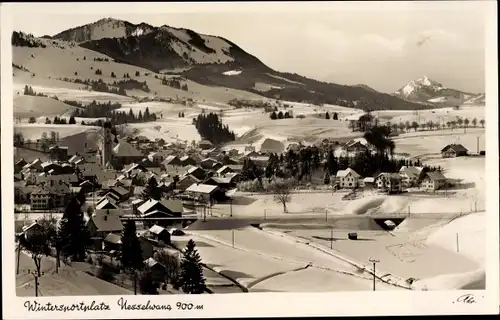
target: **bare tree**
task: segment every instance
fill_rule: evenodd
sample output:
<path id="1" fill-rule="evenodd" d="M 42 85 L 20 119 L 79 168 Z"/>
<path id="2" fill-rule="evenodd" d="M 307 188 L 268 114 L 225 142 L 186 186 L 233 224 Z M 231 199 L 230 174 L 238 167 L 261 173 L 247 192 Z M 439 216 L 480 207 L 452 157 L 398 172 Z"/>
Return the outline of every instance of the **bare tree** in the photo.
<path id="1" fill-rule="evenodd" d="M 165 284 L 171 283 L 175 287 L 179 279 L 180 275 L 180 262 L 177 255 L 170 254 L 164 250 L 160 250 L 155 253 L 154 258 L 158 263 L 162 264 L 165 268 Z"/>
<path id="2" fill-rule="evenodd" d="M 24 250 L 29 253 L 34 262 L 37 274 L 39 277 L 41 274 L 41 268 L 42 260 L 43 256 L 47 256 L 50 254 L 49 237 L 47 231 L 43 227 L 34 232 L 28 233 L 23 233 L 19 238 L 19 248 Z"/>
<path id="3" fill-rule="evenodd" d="M 288 210 L 286 204 L 290 202 L 292 197 L 291 190 L 293 186 L 293 181 L 289 180 L 278 179 L 270 183 L 267 189 L 274 194 L 274 198 L 275 202 L 283 204 L 283 212 L 288 213 Z"/>

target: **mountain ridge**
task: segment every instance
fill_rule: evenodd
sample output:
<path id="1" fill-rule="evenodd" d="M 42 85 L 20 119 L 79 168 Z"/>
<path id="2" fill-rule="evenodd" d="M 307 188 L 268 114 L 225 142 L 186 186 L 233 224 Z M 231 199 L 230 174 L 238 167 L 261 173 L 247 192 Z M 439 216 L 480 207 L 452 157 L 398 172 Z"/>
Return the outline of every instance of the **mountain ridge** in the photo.
<path id="1" fill-rule="evenodd" d="M 171 27 L 166 25 L 155 27 L 143 22 L 138 24 L 112 18 L 103 18 L 95 22 L 65 30 L 47 38 L 65 42 L 106 55 L 116 62 L 144 68 L 163 75 L 167 71 L 171 74 L 182 76 L 189 80 L 206 86 L 232 88 L 249 92 L 268 98 L 317 104 L 332 104 L 367 110 L 395 109 L 404 110 L 432 108 L 437 105 L 430 102 L 412 101 L 406 98 L 379 92 L 364 85 L 352 86 L 324 82 L 302 76 L 295 73 L 280 72 L 272 69 L 231 41 L 221 37 L 201 34 L 189 29 Z M 23 45 L 22 37 L 18 35 L 11 40 L 13 45 Z M 38 38 L 29 41 L 36 43 Z"/>
<path id="2" fill-rule="evenodd" d="M 404 86 L 397 90 L 394 95 L 410 101 L 425 103 L 433 103 L 439 105 L 455 105 L 484 103 L 484 93 L 471 93 L 446 87 L 441 83 L 431 79 L 425 75 L 424 76 L 409 82 Z"/>

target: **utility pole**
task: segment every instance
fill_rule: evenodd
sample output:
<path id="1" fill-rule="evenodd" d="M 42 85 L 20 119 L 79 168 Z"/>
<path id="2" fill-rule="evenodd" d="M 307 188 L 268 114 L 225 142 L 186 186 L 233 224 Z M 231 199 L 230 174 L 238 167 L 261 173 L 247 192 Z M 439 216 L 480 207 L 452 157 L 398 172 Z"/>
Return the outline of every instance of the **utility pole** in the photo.
<path id="1" fill-rule="evenodd" d="M 477 136 L 477 151 L 478 155 L 480 151 L 479 148 L 479 140 L 480 136 Z"/>
<path id="2" fill-rule="evenodd" d="M 409 218 L 411 213 L 410 212 L 410 206 L 408 206 L 408 216 Z"/>
<path id="3" fill-rule="evenodd" d="M 236 230 L 232 229 L 232 246 L 234 249 L 235 236 L 235 232 L 234 231 Z"/>
<path id="4" fill-rule="evenodd" d="M 331 227 L 330 232 L 331 230 L 330 235 L 330 249 L 333 249 L 333 227 Z"/>
<path id="5" fill-rule="evenodd" d="M 373 266 L 373 291 L 376 291 L 376 263 L 380 262 L 380 261 L 373 258 L 370 258 L 369 261 L 372 262 Z"/>
<path id="6" fill-rule="evenodd" d="M 38 297 L 38 292 L 39 292 L 38 288 L 39 284 L 38 281 L 39 277 L 43 276 L 44 274 L 43 272 L 39 273 L 38 272 L 34 272 L 28 268 L 27 273 L 32 275 L 34 277 L 35 283 L 35 297 Z"/>
<path id="7" fill-rule="evenodd" d="M 264 209 L 264 220 L 266 220 L 267 216 L 267 211 L 268 210 Z"/>
<path id="8" fill-rule="evenodd" d="M 232 203 L 233 199 L 231 197 L 230 202 L 230 217 L 232 217 L 233 216 L 232 211 Z"/>
<path id="9" fill-rule="evenodd" d="M 456 233 L 456 244 L 457 254 L 459 251 L 459 233 Z"/>
<path id="10" fill-rule="evenodd" d="M 328 215 L 327 217 L 328 212 L 329 211 L 325 210 L 325 222 L 329 221 L 328 220 Z"/>

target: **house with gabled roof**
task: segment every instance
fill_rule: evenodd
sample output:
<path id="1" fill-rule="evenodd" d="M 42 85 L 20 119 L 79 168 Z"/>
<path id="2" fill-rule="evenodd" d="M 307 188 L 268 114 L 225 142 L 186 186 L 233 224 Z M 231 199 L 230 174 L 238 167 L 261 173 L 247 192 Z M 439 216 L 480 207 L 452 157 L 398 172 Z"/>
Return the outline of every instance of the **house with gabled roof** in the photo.
<path id="1" fill-rule="evenodd" d="M 130 198 L 130 194 L 129 190 L 125 188 L 120 186 L 117 186 L 110 189 L 109 190 L 106 194 L 108 196 L 116 201 L 117 203 L 125 201 L 129 199 Z"/>
<path id="2" fill-rule="evenodd" d="M 467 150 L 463 145 L 459 144 L 449 144 L 442 149 L 441 152 L 443 158 L 458 157 L 463 156 L 467 156 L 468 152 L 468 148 Z"/>
<path id="3" fill-rule="evenodd" d="M 375 179 L 375 185 L 376 183 L 378 189 L 382 190 L 389 193 L 399 193 L 403 191 L 403 187 L 402 178 L 400 174 L 398 173 L 391 173 L 383 172 L 385 173 L 380 173 Z"/>
<path id="4" fill-rule="evenodd" d="M 187 155 L 184 156 L 180 158 L 180 159 L 183 166 L 191 165 L 195 166 L 197 163 L 195 159 Z"/>
<path id="5" fill-rule="evenodd" d="M 106 196 L 102 198 L 96 203 L 96 210 L 113 209 L 119 209 L 119 207 L 116 203 L 116 202 L 113 198 Z"/>
<path id="6" fill-rule="evenodd" d="M 359 181 L 361 177 L 357 172 L 350 168 L 348 168 L 344 170 L 338 170 L 336 177 L 338 181 L 340 189 L 341 188 L 356 188 L 360 185 Z"/>
<path id="7" fill-rule="evenodd" d="M 158 282 L 162 282 L 165 280 L 166 272 L 166 267 L 162 264 L 156 261 L 153 257 L 150 257 L 144 261 L 144 264 L 148 269 L 151 273 L 153 280 Z"/>
<path id="8" fill-rule="evenodd" d="M 174 155 L 170 155 L 165 158 L 161 165 L 164 167 L 169 166 L 167 165 L 174 166 L 183 166 L 183 164 L 180 158 Z"/>
<path id="9" fill-rule="evenodd" d="M 207 172 L 203 169 L 199 167 L 195 166 L 189 166 L 188 168 L 187 166 L 187 171 L 186 175 L 191 175 L 197 179 L 198 180 L 202 180 L 206 178 L 207 176 Z"/>
<path id="10" fill-rule="evenodd" d="M 203 150 L 207 150 L 213 147 L 213 144 L 209 141 L 205 139 L 203 140 L 202 140 L 198 143 L 198 147 Z"/>
<path id="11" fill-rule="evenodd" d="M 227 173 L 231 173 L 234 172 L 229 166 L 225 165 L 221 167 L 216 171 L 216 174 L 219 176 L 223 176 Z"/>
<path id="12" fill-rule="evenodd" d="M 209 170 L 213 168 L 214 164 L 218 163 L 218 161 L 214 159 L 210 158 L 205 158 L 200 162 L 200 166 L 202 169 Z"/>
<path id="13" fill-rule="evenodd" d="M 120 140 L 118 144 L 112 149 L 113 155 L 113 159 L 116 159 L 122 166 L 136 162 L 139 162 L 144 156 L 133 146 L 129 143 L 124 140 Z"/>
<path id="14" fill-rule="evenodd" d="M 399 173 L 402 179 L 403 186 L 409 188 L 407 187 L 412 187 L 416 186 L 419 182 L 422 176 L 422 169 L 424 169 L 420 167 L 402 166 L 400 170 L 399 169 Z"/>
<path id="15" fill-rule="evenodd" d="M 123 213 L 121 210 L 117 209 L 111 210 L 107 209 L 105 210 L 99 209 L 93 214 L 87 222 L 87 226 L 89 230 L 91 237 L 104 239 L 109 233 L 113 233 L 120 234 L 123 230 L 123 224 L 120 218 Z"/>
<path id="16" fill-rule="evenodd" d="M 447 179 L 441 172 L 437 171 L 430 171 L 432 172 L 427 172 L 425 173 L 420 185 L 421 188 L 427 191 L 433 191 L 438 190 L 445 186 L 447 182 Z"/>
<path id="17" fill-rule="evenodd" d="M 195 183 L 198 183 L 202 181 L 190 174 L 187 174 L 187 175 L 180 177 L 179 181 L 176 184 L 176 189 L 179 190 L 183 191 Z"/>
<path id="18" fill-rule="evenodd" d="M 211 185 L 198 183 L 194 183 L 189 187 L 185 190 L 186 193 L 191 195 L 196 198 L 201 198 L 208 202 L 208 203 L 212 204 L 217 197 L 218 197 L 218 193 L 223 193 L 219 186 L 217 185 Z"/>
<path id="19" fill-rule="evenodd" d="M 169 244 L 170 242 L 170 234 L 166 228 L 156 225 L 154 225 L 148 229 L 149 232 L 155 239 L 159 241 L 163 241 L 164 243 Z"/>

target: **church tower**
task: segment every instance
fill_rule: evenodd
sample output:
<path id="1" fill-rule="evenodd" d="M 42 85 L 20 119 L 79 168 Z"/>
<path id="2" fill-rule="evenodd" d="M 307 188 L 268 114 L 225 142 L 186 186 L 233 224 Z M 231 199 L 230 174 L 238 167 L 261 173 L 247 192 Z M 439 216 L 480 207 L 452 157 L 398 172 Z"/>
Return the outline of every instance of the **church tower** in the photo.
<path id="1" fill-rule="evenodd" d="M 110 122 L 105 122 L 103 126 L 103 138 L 101 150 L 100 164 L 104 167 L 105 167 L 108 162 L 111 161 L 112 157 L 112 143 L 113 139 L 112 137 L 113 135 L 111 131 L 112 131 L 111 124 Z"/>

